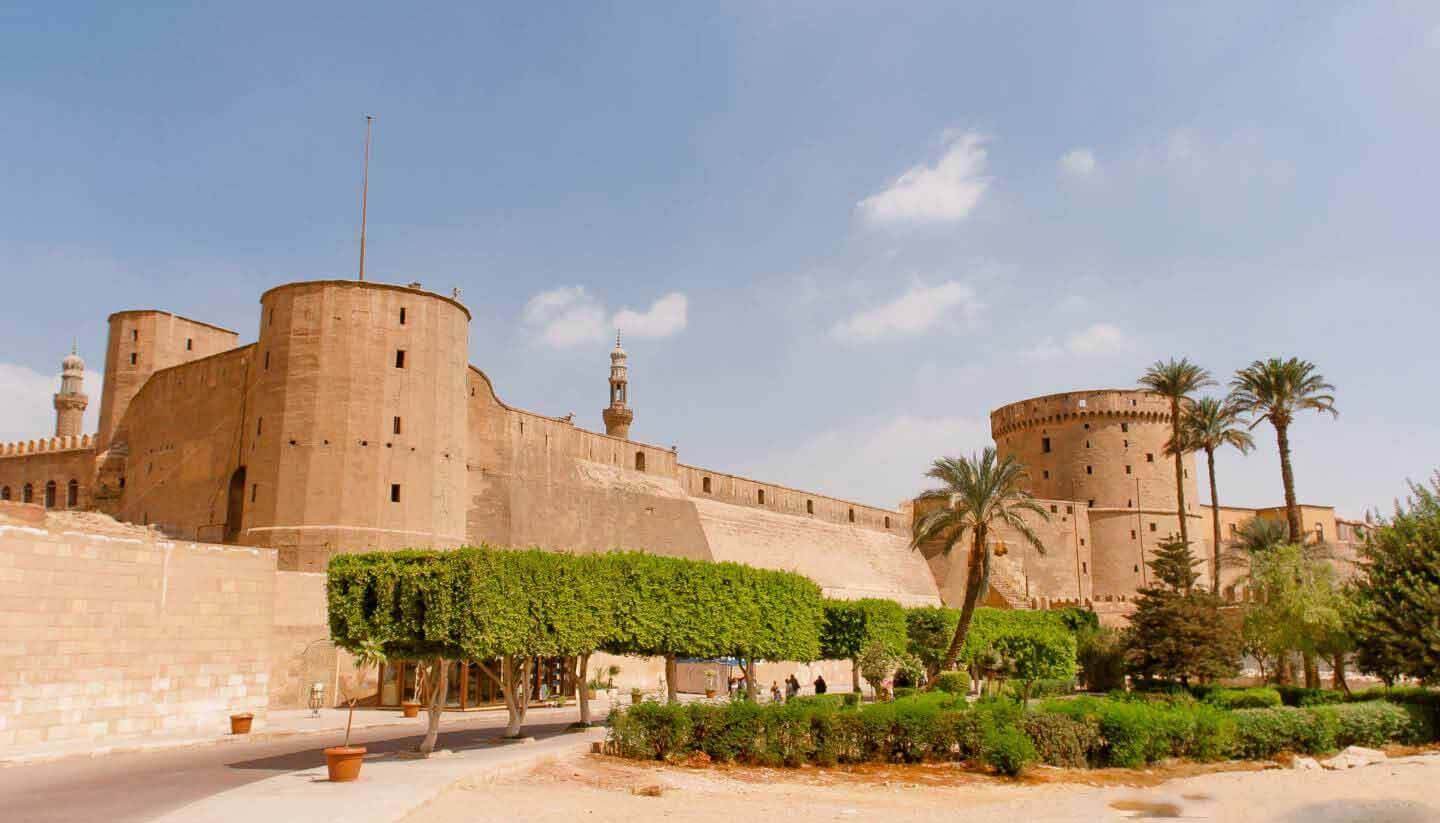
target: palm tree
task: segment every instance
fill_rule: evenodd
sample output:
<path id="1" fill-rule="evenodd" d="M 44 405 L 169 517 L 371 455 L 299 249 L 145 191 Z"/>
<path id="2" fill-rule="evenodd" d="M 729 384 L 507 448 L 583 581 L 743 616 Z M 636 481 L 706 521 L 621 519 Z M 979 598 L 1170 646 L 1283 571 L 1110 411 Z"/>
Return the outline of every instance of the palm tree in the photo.
<path id="1" fill-rule="evenodd" d="M 1187 509 L 1184 493 L 1184 472 L 1183 468 L 1184 440 L 1181 434 L 1182 404 L 1188 404 L 1190 394 L 1216 383 L 1208 371 L 1184 358 L 1177 361 L 1173 359 L 1167 361 L 1156 361 L 1141 377 L 1138 382 L 1140 386 L 1169 399 L 1171 410 L 1172 435 L 1171 442 L 1174 458 L 1180 540 L 1188 545 Z"/>
<path id="2" fill-rule="evenodd" d="M 1045 551 L 1042 541 L 1021 515 L 1027 511 L 1048 522 L 1049 514 L 1024 488 L 1029 478 L 1023 466 L 1011 456 L 998 457 L 995 447 L 987 447 L 982 454 L 964 458 L 947 457 L 936 460 L 926 475 L 943 485 L 922 493 L 918 500 L 938 502 L 940 506 L 920 517 L 913 534 L 910 548 L 917 549 L 924 543 L 936 539 L 943 541 L 943 552 L 948 555 L 955 548 L 968 546 L 970 550 L 964 602 L 954 636 L 941 666 L 942 670 L 953 669 L 964 645 L 976 606 L 988 591 L 992 552 L 988 537 L 995 526 L 1003 524 L 1013 528 L 1042 555 Z"/>
<path id="3" fill-rule="evenodd" d="M 1254 449 L 1254 441 L 1247 429 L 1239 425 L 1239 412 L 1230 402 L 1206 396 L 1190 405 L 1184 413 L 1180 429 L 1185 450 L 1203 450 L 1206 455 L 1212 510 L 1212 592 L 1220 594 L 1221 538 L 1218 495 L 1215 472 L 1215 451 L 1225 446 L 1232 446 L 1244 454 Z"/>
<path id="4" fill-rule="evenodd" d="M 1302 526 L 1295 494 L 1288 431 L 1296 412 L 1307 409 L 1338 416 L 1333 397 L 1334 386 L 1328 383 L 1315 370 L 1314 364 L 1293 357 L 1287 360 L 1276 358 L 1255 361 L 1249 366 L 1238 371 L 1231 383 L 1231 399 L 1239 412 L 1249 415 L 1251 430 L 1263 420 L 1269 420 L 1275 430 L 1280 458 L 1290 542 L 1298 544 L 1302 542 Z"/>

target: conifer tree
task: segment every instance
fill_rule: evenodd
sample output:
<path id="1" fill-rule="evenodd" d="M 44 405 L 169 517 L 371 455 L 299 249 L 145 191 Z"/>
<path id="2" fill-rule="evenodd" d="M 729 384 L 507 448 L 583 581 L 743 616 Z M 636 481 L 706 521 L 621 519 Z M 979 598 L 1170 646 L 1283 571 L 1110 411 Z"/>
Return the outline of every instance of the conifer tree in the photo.
<path id="1" fill-rule="evenodd" d="M 1440 682 L 1440 472 L 1436 472 L 1429 487 L 1411 483 L 1411 495 L 1406 504 L 1397 504 L 1395 514 L 1375 530 L 1361 551 L 1360 575 L 1356 583 L 1356 642 L 1359 667 L 1391 683 L 1400 675 L 1416 677 L 1427 683 Z"/>
<path id="2" fill-rule="evenodd" d="M 1237 625 L 1223 614 L 1221 601 L 1214 593 L 1194 587 L 1200 576 L 1195 569 L 1197 561 L 1186 542 L 1175 536 L 1158 546 L 1149 564 L 1158 582 L 1153 586 L 1141 588 L 1129 628 L 1125 631 L 1126 667 L 1132 676 L 1148 679 L 1175 680 L 1186 686 L 1193 679 L 1206 680 L 1233 675 L 1238 669 L 1240 638 Z"/>

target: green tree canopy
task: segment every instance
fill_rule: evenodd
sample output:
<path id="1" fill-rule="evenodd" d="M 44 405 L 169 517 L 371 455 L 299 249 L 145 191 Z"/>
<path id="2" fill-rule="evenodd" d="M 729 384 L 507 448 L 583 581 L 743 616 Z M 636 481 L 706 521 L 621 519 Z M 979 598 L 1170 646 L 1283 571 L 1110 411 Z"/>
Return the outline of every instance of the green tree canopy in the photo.
<path id="1" fill-rule="evenodd" d="M 1392 682 L 1399 675 L 1415 677 L 1430 685 L 1440 681 L 1440 472 L 1436 472 L 1429 487 L 1411 483 L 1411 494 L 1405 503 L 1396 505 L 1395 513 L 1378 527 L 1361 550 L 1360 576 L 1356 582 L 1356 625 L 1357 655 L 1360 668 Z"/>
<path id="2" fill-rule="evenodd" d="M 1185 541 L 1174 539 L 1161 543 L 1149 564 L 1158 580 L 1158 585 L 1142 588 L 1124 638 L 1127 668 L 1138 677 L 1175 680 L 1187 685 L 1191 679 L 1207 680 L 1232 675 L 1239 669 L 1240 635 L 1237 624 L 1222 613 L 1222 602 L 1214 593 L 1193 587 L 1199 576 L 1193 568 L 1197 562 Z"/>

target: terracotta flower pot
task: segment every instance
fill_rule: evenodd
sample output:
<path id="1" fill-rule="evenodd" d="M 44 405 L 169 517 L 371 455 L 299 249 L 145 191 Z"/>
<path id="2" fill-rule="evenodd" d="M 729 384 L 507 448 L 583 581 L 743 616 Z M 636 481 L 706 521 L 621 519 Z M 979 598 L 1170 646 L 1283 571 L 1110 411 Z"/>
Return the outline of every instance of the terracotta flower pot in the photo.
<path id="1" fill-rule="evenodd" d="M 253 714 L 249 713 L 234 714 L 230 716 L 231 733 L 235 735 L 248 734 L 251 730 L 253 719 Z"/>
<path id="2" fill-rule="evenodd" d="M 356 780 L 359 775 L 364 756 L 368 750 L 363 746 L 337 746 L 324 749 L 324 753 L 326 757 L 329 780 L 333 782 L 347 782 Z"/>
<path id="3" fill-rule="evenodd" d="M 420 707 L 419 703 L 403 703 L 402 708 L 403 716 L 407 718 L 412 718 L 417 717 Z"/>
<path id="4" fill-rule="evenodd" d="M 705 695 L 707 699 L 713 699 L 716 695 L 716 690 L 712 688 L 707 688 L 705 691 Z"/>
<path id="5" fill-rule="evenodd" d="M 643 701 L 643 693 L 636 691 L 631 691 L 631 698 L 632 704 L 638 705 Z"/>

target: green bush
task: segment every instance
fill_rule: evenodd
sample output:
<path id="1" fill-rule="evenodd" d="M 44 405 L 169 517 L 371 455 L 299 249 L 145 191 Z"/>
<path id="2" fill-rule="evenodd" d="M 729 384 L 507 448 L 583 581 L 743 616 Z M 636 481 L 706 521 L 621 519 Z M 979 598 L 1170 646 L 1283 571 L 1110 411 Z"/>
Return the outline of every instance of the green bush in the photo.
<path id="1" fill-rule="evenodd" d="M 1207 690 L 1202 694 L 1196 694 L 1204 703 L 1231 710 L 1239 709 L 1274 708 L 1282 705 L 1281 695 L 1276 690 L 1268 688 L 1252 688 L 1242 689 L 1216 688 Z"/>
<path id="2" fill-rule="evenodd" d="M 612 738 L 619 752 L 628 757 L 644 759 L 666 759 L 683 754 L 691 749 L 693 741 L 693 720 L 690 711 L 684 705 L 653 702 L 646 702 L 632 706 L 628 711 L 614 713 L 612 720 Z"/>
<path id="3" fill-rule="evenodd" d="M 861 701 L 861 694 L 857 692 L 847 692 L 841 694 L 843 705 L 848 708 L 855 708 L 859 706 Z"/>
<path id="4" fill-rule="evenodd" d="M 1283 705 L 1291 707 L 1299 707 L 1317 705 L 1327 705 L 1345 702 L 1343 692 L 1309 688 L 1291 685 L 1277 685 L 1272 687 L 1280 695 Z"/>
<path id="5" fill-rule="evenodd" d="M 686 706 L 692 717 L 692 739 L 697 750 L 720 762 L 740 761 L 745 762 L 754 760 L 763 748 L 763 727 L 761 719 L 766 707 L 743 699 L 721 704 L 696 703 Z M 618 714 L 627 714 L 638 706 Z"/>
<path id="6" fill-rule="evenodd" d="M 1334 716 L 1295 707 L 1239 710 L 1233 713 L 1236 726 L 1236 736 L 1232 750 L 1237 756 L 1248 759 L 1267 759 L 1285 751 L 1308 754 L 1321 753 L 1335 749 L 1338 724 Z"/>
<path id="7" fill-rule="evenodd" d="M 1013 726 L 999 726 L 989 730 L 985 737 L 983 760 L 1001 774 L 1008 776 L 1018 776 L 1037 761 L 1037 753 L 1034 745 L 1029 736 Z"/>
<path id="8" fill-rule="evenodd" d="M 1093 718 L 1078 718 L 1061 714 L 1031 712 L 1024 719 L 1024 729 L 1034 744 L 1040 761 L 1053 766 L 1071 768 L 1083 768 L 1098 760 L 1101 744 L 1101 737 L 1098 722 Z"/>
<path id="9" fill-rule="evenodd" d="M 968 673 L 962 670 L 960 671 L 948 671 L 940 673 L 937 677 L 934 684 L 934 690 L 951 694 L 968 695 L 971 685 L 971 679 Z"/>
<path id="10" fill-rule="evenodd" d="M 1077 650 L 1076 655 L 1081 678 L 1087 690 L 1106 692 L 1123 688 L 1125 683 L 1125 653 L 1121 633 L 1109 627 L 1092 631 L 1084 630 L 1077 633 Z"/>
<path id="11" fill-rule="evenodd" d="M 1418 706 L 1403 706 L 1385 702 L 1371 702 L 1313 707 L 1307 711 L 1323 716 L 1336 729 L 1335 746 L 1339 748 L 1354 745 L 1376 748 L 1392 742 L 1409 743 L 1429 742 L 1430 728 L 1428 713 Z"/>
<path id="12" fill-rule="evenodd" d="M 1231 748 L 1234 735 L 1234 723 L 1228 712 L 1198 703 L 1185 694 L 1184 701 L 1166 694 L 1166 699 L 1157 701 L 1137 700 L 1114 701 L 1085 697 L 1067 701 L 1050 701 L 1042 710 L 1097 724 L 1103 743 L 1099 750 L 1101 765 L 1135 768 L 1169 757 L 1185 757 L 1208 760 L 1224 757 Z"/>
<path id="13" fill-rule="evenodd" d="M 1029 698 L 1036 699 L 1068 696 L 1075 693 L 1075 681 L 1071 679 L 1040 679 L 1029 684 Z M 1024 694 L 1025 684 L 1011 682 L 1006 685 L 1005 694 L 1013 699 L 1019 700 Z"/>

